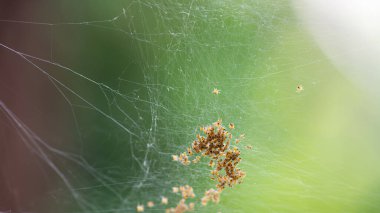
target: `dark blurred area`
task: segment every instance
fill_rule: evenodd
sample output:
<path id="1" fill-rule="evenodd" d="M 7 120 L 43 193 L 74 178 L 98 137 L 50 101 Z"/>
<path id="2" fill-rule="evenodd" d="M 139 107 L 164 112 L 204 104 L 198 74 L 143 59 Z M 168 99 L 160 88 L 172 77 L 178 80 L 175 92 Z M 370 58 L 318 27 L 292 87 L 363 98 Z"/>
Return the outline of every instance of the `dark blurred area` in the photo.
<path id="1" fill-rule="evenodd" d="M 131 156 L 125 156 L 125 152 L 130 148 L 130 144 L 125 143 L 125 131 L 97 110 L 103 111 L 113 117 L 123 117 L 119 107 L 129 113 L 130 119 L 137 119 L 142 116 L 147 122 L 149 114 L 145 114 L 143 105 L 132 105 L 121 97 L 113 97 L 115 92 L 100 87 L 103 83 L 124 93 L 144 99 L 146 94 L 144 89 L 136 89 L 136 84 L 125 83 L 119 86 L 118 78 L 139 82 L 143 82 L 137 55 L 131 40 L 125 39 L 125 35 L 111 28 L 104 29 L 100 26 L 89 26 L 81 22 L 111 19 L 121 13 L 122 6 L 115 2 L 110 10 L 98 5 L 103 1 L 89 1 L 79 4 L 75 1 L 50 1 L 0 1 L 0 178 L 0 211 L 25 212 L 55 212 L 65 211 L 58 206 L 73 206 L 71 210 L 76 209 L 76 202 L 69 190 L 74 188 L 76 183 L 92 185 L 96 182 L 94 176 L 83 172 L 83 168 L 92 169 L 89 165 L 83 167 L 72 161 L 68 161 L 68 153 L 74 153 L 84 158 L 96 167 L 106 167 L 122 165 L 131 161 Z M 42 158 L 36 147 L 29 144 L 34 141 L 22 139 L 32 133 L 50 146 L 65 152 L 59 156 L 43 147 L 48 158 Z M 74 185 L 69 187 L 64 182 L 51 165 L 56 166 Z M 124 178 L 137 175 L 129 170 L 116 172 Z M 19 125 L 24 125 L 33 132 L 25 134 Z M 79 76 L 81 75 L 93 79 L 94 83 Z M 130 125 L 128 118 L 120 125 Z M 59 64 L 69 67 L 71 70 L 60 67 Z M 111 105 L 114 100 L 119 100 L 115 106 Z M 93 108 L 87 104 L 92 102 Z M 107 195 L 106 191 L 100 194 Z"/>
<path id="2" fill-rule="evenodd" d="M 47 203 L 54 204 L 54 197 L 50 196 L 49 192 L 56 183 L 58 178 L 27 144 L 28 142 L 22 140 L 20 130 L 14 120 L 12 121 L 6 114 L 4 107 L 13 112 L 15 116 L 33 131 L 37 135 L 52 144 L 60 145 L 70 143 L 74 137 L 70 132 L 68 114 L 67 104 L 47 76 L 22 57 L 16 51 L 31 55 L 36 57 L 50 60 L 53 56 L 52 49 L 52 29 L 47 25 L 17 23 L 17 21 L 32 22 L 54 22 L 60 18 L 59 5 L 56 1 L 13 1 L 0 1 L 0 101 L 2 105 L 0 112 L 0 211 L 23 212 L 46 212 L 48 207 Z"/>

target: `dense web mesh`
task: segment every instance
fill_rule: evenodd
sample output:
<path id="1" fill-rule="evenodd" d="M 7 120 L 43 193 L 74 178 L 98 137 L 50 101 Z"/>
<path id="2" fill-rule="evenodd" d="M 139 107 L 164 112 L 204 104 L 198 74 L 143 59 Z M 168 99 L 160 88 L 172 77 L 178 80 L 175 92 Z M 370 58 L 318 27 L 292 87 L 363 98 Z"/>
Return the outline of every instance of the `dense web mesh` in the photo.
<path id="1" fill-rule="evenodd" d="M 281 112 L 277 108 L 278 104 L 301 98 L 305 95 L 295 93 L 295 87 L 300 80 L 312 87 L 320 83 L 314 76 L 298 77 L 293 73 L 303 73 L 306 67 L 317 64 L 323 59 L 308 55 L 310 50 L 293 48 L 295 53 L 305 56 L 301 62 L 281 54 L 284 50 L 281 42 L 286 40 L 291 50 L 293 41 L 301 42 L 302 38 L 286 1 L 160 1 L 88 2 L 86 6 L 66 1 L 59 2 L 59 9 L 50 12 L 64 15 L 54 18 L 38 14 L 39 19 L 3 17 L 0 23 L 9 36 L 0 41 L 1 51 L 8 59 L 2 62 L 17 69 L 3 71 L 20 84 L 17 90 L 6 84 L 2 89 L 13 95 L 0 97 L 1 121 L 7 131 L 16 131 L 21 145 L 27 148 L 30 158 L 36 158 L 42 180 L 47 182 L 47 187 L 40 199 L 29 203 L 18 204 L 20 212 L 78 212 L 133 212 L 138 204 L 154 201 L 157 205 L 144 211 L 158 212 L 176 204 L 180 198 L 171 192 L 171 187 L 188 184 L 193 187 L 197 196 L 195 201 L 199 201 L 204 191 L 216 185 L 209 178 L 208 160 L 196 165 L 184 166 L 171 160 L 171 155 L 185 151 L 193 140 L 200 126 L 208 125 L 220 118 L 227 123 L 232 122 L 237 126 L 234 135 L 245 134 L 248 142 L 239 146 L 243 151 L 242 167 L 256 173 L 247 172 L 247 178 L 242 185 L 224 192 L 229 199 L 221 200 L 220 205 L 196 206 L 196 212 L 240 212 L 238 206 L 248 205 L 236 196 L 242 188 L 251 188 L 253 197 L 260 198 L 260 190 L 272 183 L 261 182 L 256 187 L 255 176 L 276 178 L 276 174 L 266 172 L 269 167 L 281 165 L 290 168 L 302 162 L 295 160 L 293 165 L 282 165 L 277 152 L 287 146 L 277 138 L 286 133 L 286 128 L 279 128 L 274 118 L 281 118 Z M 30 114 L 23 114 L 21 109 L 15 109 L 7 102 L 24 92 L 30 101 L 25 107 Z M 30 36 L 30 40 L 41 46 L 40 50 L 33 49 L 33 43 L 13 41 L 12 35 L 21 40 Z M 263 203 L 254 203 L 258 210 L 282 209 L 275 206 L 267 206 Z M 169 206 L 158 205 L 162 196 L 169 197 Z M 302 153 L 295 147 L 288 147 L 288 152 Z M 289 25 L 293 30 L 292 34 L 283 33 Z M 285 113 L 297 115 L 297 107 Z M 243 149 L 247 144 L 254 145 L 254 150 Z M 211 94 L 214 88 L 220 89 L 220 95 Z M 42 125 L 32 126 L 39 117 Z M 63 111 L 62 115 L 54 115 L 55 110 Z M 298 174 L 307 176 L 307 170 Z M 49 12 L 38 7 L 39 12 Z M 285 58 L 285 62 L 277 62 Z"/>

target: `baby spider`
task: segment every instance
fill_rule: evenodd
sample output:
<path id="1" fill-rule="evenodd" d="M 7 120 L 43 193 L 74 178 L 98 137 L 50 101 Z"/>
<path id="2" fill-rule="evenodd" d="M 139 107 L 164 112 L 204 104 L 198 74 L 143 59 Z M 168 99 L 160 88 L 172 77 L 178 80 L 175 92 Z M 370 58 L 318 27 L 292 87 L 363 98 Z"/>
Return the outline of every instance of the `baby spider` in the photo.
<path id="1" fill-rule="evenodd" d="M 150 201 L 147 203 L 148 208 L 149 207 L 150 208 L 154 207 L 154 202 Z"/>
<path id="2" fill-rule="evenodd" d="M 230 129 L 234 129 L 235 127 L 236 126 L 232 123 L 230 123 L 229 126 Z"/>
<path id="3" fill-rule="evenodd" d="M 168 203 L 168 198 L 166 197 L 161 197 L 161 204 L 167 205 Z"/>
<path id="4" fill-rule="evenodd" d="M 303 91 L 304 89 L 302 85 L 298 85 L 296 89 L 296 92 L 299 93 Z"/>
<path id="5" fill-rule="evenodd" d="M 213 94 L 218 95 L 220 94 L 220 90 L 219 90 L 216 88 L 214 88 L 212 92 Z"/>
<path id="6" fill-rule="evenodd" d="M 144 205 L 137 205 L 136 209 L 138 213 L 139 212 L 144 212 Z"/>
<path id="7" fill-rule="evenodd" d="M 246 148 L 248 149 L 252 149 L 252 146 L 251 145 L 247 145 Z"/>
<path id="8" fill-rule="evenodd" d="M 172 160 L 174 161 L 178 161 L 179 159 L 178 155 L 172 155 Z"/>
<path id="9" fill-rule="evenodd" d="M 207 197 L 203 197 L 201 200 L 201 202 L 202 206 L 206 206 L 209 200 L 209 198 Z"/>
<path id="10" fill-rule="evenodd" d="M 179 192 L 179 188 L 177 187 L 172 187 L 173 194 L 174 193 L 178 193 Z"/>
<path id="11" fill-rule="evenodd" d="M 194 163 L 194 164 L 199 162 L 201 158 L 202 157 L 198 156 L 196 158 L 191 161 Z"/>
<path id="12" fill-rule="evenodd" d="M 217 121 L 212 124 L 216 127 L 220 127 L 222 123 L 222 119 L 218 119 Z"/>
<path id="13" fill-rule="evenodd" d="M 192 150 L 190 149 L 192 148 L 187 148 L 187 152 L 189 155 L 190 156 L 194 155 L 193 154 Z"/>

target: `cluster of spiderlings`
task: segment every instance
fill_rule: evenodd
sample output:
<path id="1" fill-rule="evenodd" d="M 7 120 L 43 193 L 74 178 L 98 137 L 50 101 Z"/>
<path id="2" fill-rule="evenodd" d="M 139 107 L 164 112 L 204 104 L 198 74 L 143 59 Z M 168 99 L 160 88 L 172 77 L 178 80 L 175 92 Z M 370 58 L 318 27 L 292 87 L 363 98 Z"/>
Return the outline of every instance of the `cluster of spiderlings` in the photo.
<path id="1" fill-rule="evenodd" d="M 193 188 L 188 185 L 184 185 L 186 186 L 181 186 L 179 189 L 181 192 L 183 198 L 185 199 L 190 198 L 194 198 L 195 196 L 194 191 L 193 193 Z"/>
<path id="2" fill-rule="evenodd" d="M 180 154 L 179 159 L 180 162 L 185 165 L 189 165 L 190 163 L 190 161 L 186 153 L 187 152 L 184 152 Z"/>
<path id="3" fill-rule="evenodd" d="M 207 157 L 211 158 L 209 166 L 214 168 L 211 171 L 211 179 L 219 182 L 216 186 L 217 190 L 213 189 L 206 190 L 204 197 L 201 200 L 201 204 L 205 206 L 210 201 L 218 203 L 220 198 L 220 194 L 225 188 L 227 186 L 231 187 L 236 184 L 241 182 L 245 175 L 245 173 L 237 167 L 238 163 L 241 161 L 240 152 L 237 147 L 230 147 L 232 135 L 222 124 L 222 120 L 219 120 L 209 126 L 200 128 L 201 134 L 196 134 L 196 140 L 192 142 L 192 146 L 187 148 L 187 152 L 184 152 L 179 155 L 172 155 L 173 161 L 177 161 L 185 165 L 198 163 L 202 157 Z M 194 203 L 186 204 L 186 199 L 195 197 L 192 187 L 187 185 L 179 187 L 173 187 L 173 192 L 176 193 L 182 192 L 182 199 L 175 208 L 166 209 L 166 213 L 180 213 L 193 210 L 195 205 Z M 237 145 L 244 137 L 244 134 L 234 141 Z M 229 129 L 233 130 L 236 126 L 232 123 L 229 124 Z M 192 160 L 189 158 L 195 154 L 201 154 L 201 156 L 197 156 Z M 250 145 L 249 149 L 253 148 Z"/>
<path id="4" fill-rule="evenodd" d="M 168 208 L 164 211 L 167 213 L 183 213 L 187 211 L 193 211 L 196 203 L 192 202 L 186 204 L 186 200 L 190 198 L 195 198 L 195 195 L 192 187 L 188 185 L 177 187 L 172 187 L 172 192 L 176 194 L 181 193 L 182 198 L 175 208 L 174 207 L 170 208 Z M 136 208 L 137 213 L 138 212 L 144 212 L 145 209 L 143 204 L 138 204 Z M 163 205 L 167 205 L 168 203 L 168 198 L 166 197 L 161 197 L 161 204 Z M 148 202 L 147 203 L 147 207 L 151 208 L 155 206 L 154 202 L 150 201 Z"/>
<path id="5" fill-rule="evenodd" d="M 200 153 L 204 156 L 207 156 L 211 158 L 209 165 L 211 167 L 217 166 L 211 172 L 212 176 L 211 179 L 218 181 L 218 184 L 216 185 L 217 189 L 221 191 L 227 186 L 231 187 L 237 183 L 241 183 L 242 178 L 245 176 L 245 172 L 236 167 L 241 160 L 240 152 L 237 147 L 230 148 L 230 144 L 232 139 L 232 134 L 226 130 L 226 128 L 222 125 L 222 121 L 218 119 L 218 121 L 207 127 L 202 127 L 200 131 L 204 133 L 204 137 L 199 134 L 195 137 L 197 138 L 192 144 L 192 149 L 196 153 Z M 230 129 L 234 129 L 234 124 L 229 124 Z M 240 141 L 239 138 L 236 142 Z"/>
<path id="6" fill-rule="evenodd" d="M 208 205 L 207 204 L 210 200 L 215 203 L 219 203 L 220 197 L 220 191 L 218 191 L 214 189 L 210 189 L 206 191 L 204 196 L 201 200 L 202 205 L 204 206 Z"/>
<path id="7" fill-rule="evenodd" d="M 195 206 L 195 203 L 191 202 L 188 204 L 186 204 L 186 200 L 190 198 L 194 198 L 195 196 L 194 192 L 192 187 L 188 185 L 184 185 L 186 186 L 175 187 L 171 188 L 173 189 L 173 193 L 176 193 L 181 192 L 182 198 L 175 208 L 170 208 L 166 209 L 166 213 L 182 213 L 188 211 L 193 211 Z"/>
<path id="8" fill-rule="evenodd" d="M 189 205 L 186 204 L 186 200 L 185 199 L 181 199 L 180 201 L 175 208 L 166 209 L 165 213 L 182 213 L 188 211 L 193 211 L 195 206 L 195 204 L 193 203 L 189 203 Z"/>

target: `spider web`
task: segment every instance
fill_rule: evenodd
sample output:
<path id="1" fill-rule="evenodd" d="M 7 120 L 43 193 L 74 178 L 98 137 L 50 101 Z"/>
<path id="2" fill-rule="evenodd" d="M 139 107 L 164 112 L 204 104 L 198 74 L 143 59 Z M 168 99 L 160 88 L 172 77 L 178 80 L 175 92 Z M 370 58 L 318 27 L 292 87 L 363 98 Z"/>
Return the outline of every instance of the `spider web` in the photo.
<path id="1" fill-rule="evenodd" d="M 274 53 L 284 40 L 290 42 L 304 37 L 301 32 L 295 32 L 296 36 L 284 34 L 285 26 L 296 26 L 295 17 L 290 13 L 288 2 L 270 1 L 170 1 L 119 1 L 109 2 L 99 1 L 83 3 L 67 1 L 28 3 L 22 7 L 19 3 L 2 3 L 4 7 L 19 8 L 20 14 L 4 13 L 1 20 L 2 38 L 0 42 L 2 61 L 2 92 L 0 96 L 1 122 L 4 129 L 2 143 L 4 158 L 29 163 L 30 170 L 25 171 L 25 178 L 43 189 L 36 192 L 38 198 L 32 198 L 34 187 L 28 188 L 21 197 L 12 183 L 4 184 L 4 189 L 18 199 L 1 211 L 13 208 L 12 212 L 133 212 L 138 204 L 154 201 L 157 206 L 144 211 L 151 212 L 163 211 L 167 206 L 158 205 L 162 196 L 168 197 L 172 207 L 181 199 L 171 192 L 171 187 L 188 184 L 194 187 L 198 200 L 207 189 L 216 185 L 210 179 L 206 161 L 187 167 L 171 161 L 171 155 L 183 152 L 194 139 L 199 126 L 210 124 L 220 118 L 227 122 L 235 122 L 236 128 L 234 135 L 245 133 L 255 147 L 254 151 L 244 151 L 242 168 L 249 168 L 247 180 L 235 190 L 237 194 L 244 187 L 255 189 L 256 199 L 260 197 L 260 187 L 265 187 L 265 182 L 255 188 L 254 176 L 275 176 L 264 171 L 274 164 L 281 164 L 276 153 L 286 145 L 277 140 L 287 131 L 274 122 L 278 115 L 277 105 L 304 96 L 293 93 L 295 86 L 300 80 L 318 85 L 315 76 L 298 78 L 291 74 L 304 72 L 304 68 L 320 63 L 323 59 L 307 55 L 310 50 L 293 50 L 306 54 L 302 62 L 289 60 L 280 53 Z M 242 212 L 238 207 L 246 205 L 231 189 L 225 192 L 228 199 L 222 199 L 221 204 L 204 207 L 197 206 L 197 212 Z M 251 205 L 263 210 L 286 209 L 274 206 L 270 207 L 258 202 Z M 221 89 L 221 95 L 214 95 L 210 92 L 215 88 Z M 264 146 L 258 146 L 263 140 L 270 141 Z M 3 172 L 7 167 L 7 161 L 3 160 Z M 289 63 L 277 62 L 284 57 Z M 255 164 L 261 156 L 261 167 Z M 297 147 L 287 149 L 298 153 Z"/>
<path id="2" fill-rule="evenodd" d="M 117 14 L 109 18 L 92 21 L 85 16 L 106 17 L 104 10 L 100 15 L 85 14 L 77 21 L 69 16 L 58 22 L 26 20 L 1 20 L 6 29 L 25 28 L 36 31 L 45 49 L 50 48 L 49 55 L 38 54 L 32 49 L 27 49 L 4 42 L 0 44 L 5 54 L 25 66 L 16 75 L 40 75 L 35 81 L 57 98 L 50 100 L 48 94 L 46 102 L 59 101 L 72 116 L 65 122 L 73 124 L 76 133 L 70 142 L 64 141 L 54 144 L 59 136 L 45 136 L 32 129 L 2 99 L 1 108 L 10 128 L 16 131 L 23 144 L 46 165 L 41 166 L 43 171 L 52 170 L 58 178 L 48 190 L 50 208 L 62 205 L 65 211 L 102 212 L 118 212 L 133 211 L 136 205 L 152 200 L 158 204 L 160 196 L 169 196 L 169 200 L 179 200 L 170 193 L 171 186 L 190 183 L 200 195 L 210 185 L 207 166 L 199 168 L 191 166 L 185 168 L 170 161 L 170 155 L 184 151 L 194 138 L 197 127 L 225 117 L 239 125 L 252 101 L 245 97 L 249 86 L 256 80 L 260 81 L 275 72 L 266 69 L 265 73 L 247 72 L 244 62 L 250 60 L 255 64 L 260 58 L 248 52 L 255 50 L 261 55 L 270 49 L 270 44 L 257 44 L 254 39 L 269 35 L 265 32 L 276 30 L 274 11 L 281 6 L 257 2 L 253 4 L 226 2 L 212 3 L 193 1 L 185 3 L 173 2 L 148 2 L 133 1 L 124 3 L 117 9 L 109 9 Z M 62 117 L 54 115 L 46 119 L 46 124 L 55 125 Z M 222 89 L 220 97 L 212 97 L 211 90 L 215 87 Z M 19 206 L 19 211 L 29 211 L 27 204 Z M 233 98 L 236 91 L 240 91 L 238 102 Z M 243 28 L 248 28 L 247 35 L 241 36 Z M 62 11 L 75 17 L 77 13 Z M 93 49 L 103 52 L 90 53 Z M 44 179 L 52 179 L 48 173 Z M 151 210 L 164 209 L 159 206 Z M 90 48 L 81 52 L 77 49 Z M 99 70 L 94 66 L 103 66 Z"/>

